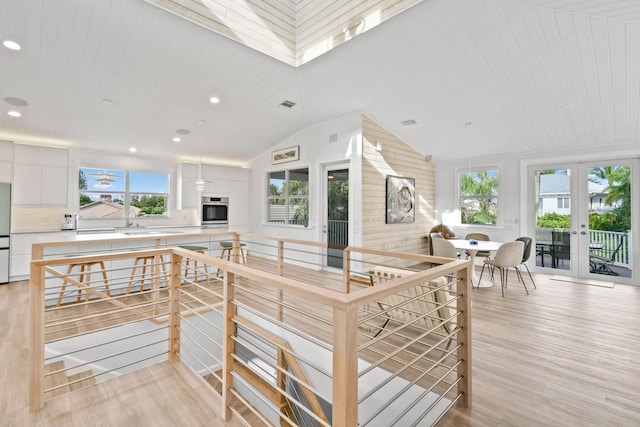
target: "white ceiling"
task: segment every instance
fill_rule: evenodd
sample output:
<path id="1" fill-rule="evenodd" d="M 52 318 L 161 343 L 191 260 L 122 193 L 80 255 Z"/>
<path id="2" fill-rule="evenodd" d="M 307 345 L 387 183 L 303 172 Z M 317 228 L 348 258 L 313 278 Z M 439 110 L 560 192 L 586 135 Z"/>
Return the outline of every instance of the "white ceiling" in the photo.
<path id="1" fill-rule="evenodd" d="M 131 145 L 139 148 L 136 155 L 172 157 L 202 155 L 216 162 L 244 163 L 307 126 L 348 113 L 363 112 L 425 154 L 433 155 L 435 160 L 473 157 L 505 153 L 584 149 L 638 142 L 640 121 L 640 1 L 631 0 L 427 0 L 297 69 L 168 13 L 141 0 L 0 0 L 0 38 L 21 42 L 23 49 L 17 53 L 0 47 L 0 140 L 67 142 L 73 146 L 126 153 Z M 27 99 L 29 107 L 13 107 L 2 101 L 6 96 Z M 193 131 L 178 144 L 171 141 L 178 128 Z M 290 110 L 278 106 L 284 99 L 298 103 Z M 23 112 L 19 120 L 5 114 L 12 108 Z M 222 98 L 216 106 L 207 101 L 212 94 Z M 399 122 L 413 118 L 418 124 L 405 127 Z"/>

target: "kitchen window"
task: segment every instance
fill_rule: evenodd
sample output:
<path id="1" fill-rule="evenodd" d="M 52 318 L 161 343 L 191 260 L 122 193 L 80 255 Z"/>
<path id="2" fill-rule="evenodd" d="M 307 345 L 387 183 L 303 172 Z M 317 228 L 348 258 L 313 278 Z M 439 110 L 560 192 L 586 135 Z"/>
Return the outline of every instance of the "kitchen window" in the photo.
<path id="1" fill-rule="evenodd" d="M 270 172 L 268 175 L 268 193 L 267 200 L 268 206 L 267 223 L 276 224 L 304 226 L 308 226 L 309 218 L 309 173 L 308 168 L 302 168 L 298 169 L 294 169 Z"/>
<path id="2" fill-rule="evenodd" d="M 498 201 L 499 175 L 497 167 L 472 171 L 459 172 L 459 187 L 461 220 L 461 224 L 496 225 L 498 218 Z"/>
<path id="3" fill-rule="evenodd" d="M 79 172 L 79 188 L 80 192 L 79 201 L 79 214 L 81 219 L 118 219 L 135 217 L 140 218 L 154 216 L 167 216 L 170 174 L 133 171 L 89 168 L 80 167 Z"/>

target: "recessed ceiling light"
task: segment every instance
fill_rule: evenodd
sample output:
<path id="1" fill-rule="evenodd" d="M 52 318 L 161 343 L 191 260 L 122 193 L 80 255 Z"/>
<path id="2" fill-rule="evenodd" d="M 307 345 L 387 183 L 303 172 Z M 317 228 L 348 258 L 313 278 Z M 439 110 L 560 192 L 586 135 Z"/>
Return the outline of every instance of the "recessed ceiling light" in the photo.
<path id="1" fill-rule="evenodd" d="M 21 117 L 21 113 L 17 111 L 9 111 L 8 114 L 9 116 L 16 117 Z"/>
<path id="2" fill-rule="evenodd" d="M 137 151 L 136 147 L 131 147 L 130 146 L 129 151 L 133 153 Z"/>
<path id="3" fill-rule="evenodd" d="M 21 46 L 16 42 L 9 40 L 5 40 L 4 42 L 3 40 L 3 45 L 8 49 L 12 50 L 17 51 L 21 49 Z"/>
<path id="4" fill-rule="evenodd" d="M 182 140 L 178 137 L 174 137 L 173 140 L 173 142 L 177 142 L 176 143 L 181 141 Z"/>
<path id="5" fill-rule="evenodd" d="M 216 104 L 220 102 L 220 99 L 219 98 L 214 96 L 215 97 L 211 97 L 209 101 L 214 104 Z"/>

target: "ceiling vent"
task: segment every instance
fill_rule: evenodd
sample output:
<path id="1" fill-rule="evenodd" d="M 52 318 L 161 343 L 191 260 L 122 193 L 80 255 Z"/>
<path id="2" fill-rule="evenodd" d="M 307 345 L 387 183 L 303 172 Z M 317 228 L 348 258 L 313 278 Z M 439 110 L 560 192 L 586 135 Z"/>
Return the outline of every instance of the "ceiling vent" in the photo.
<path id="1" fill-rule="evenodd" d="M 418 123 L 413 119 L 409 119 L 401 122 L 402 125 L 407 126 L 414 125 Z"/>
<path id="2" fill-rule="evenodd" d="M 295 105 L 296 105 L 295 103 L 291 101 L 285 100 L 279 105 L 280 107 L 291 108 Z"/>

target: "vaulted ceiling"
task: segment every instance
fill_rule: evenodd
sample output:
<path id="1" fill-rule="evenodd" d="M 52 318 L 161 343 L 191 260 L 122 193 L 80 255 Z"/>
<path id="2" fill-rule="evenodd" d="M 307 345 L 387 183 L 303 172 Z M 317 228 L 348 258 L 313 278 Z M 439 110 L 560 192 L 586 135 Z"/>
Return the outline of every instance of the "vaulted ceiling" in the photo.
<path id="1" fill-rule="evenodd" d="M 0 139 L 65 145 L 126 153 L 134 145 L 138 155 L 179 157 L 203 155 L 214 162 L 242 164 L 305 127 L 353 112 L 363 112 L 425 154 L 438 159 L 461 159 L 505 153 L 551 153 L 558 150 L 610 149 L 639 141 L 640 120 L 640 2 L 631 0 L 425 0 L 297 68 L 140 0 L 0 0 L 0 38 L 18 41 L 23 48 L 16 52 L 0 47 Z M 284 99 L 296 103 L 291 109 L 279 106 Z M 7 116 L 9 110 L 19 110 L 21 118 Z M 17 105 L 13 97 L 28 101 L 28 106 Z M 220 97 L 220 104 L 210 104 L 211 96 Z M 176 135 L 181 128 L 191 132 L 186 135 Z M 414 119 L 415 125 L 401 124 Z"/>

